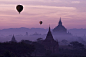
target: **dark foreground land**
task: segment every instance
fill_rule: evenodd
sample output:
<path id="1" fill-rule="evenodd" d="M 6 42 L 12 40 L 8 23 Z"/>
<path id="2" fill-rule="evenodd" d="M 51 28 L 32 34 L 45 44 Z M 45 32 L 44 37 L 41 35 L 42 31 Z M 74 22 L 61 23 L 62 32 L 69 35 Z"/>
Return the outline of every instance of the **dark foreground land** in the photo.
<path id="1" fill-rule="evenodd" d="M 73 42 L 69 43 L 72 45 L 70 45 L 66 46 L 68 45 L 64 46 L 59 46 L 58 52 L 54 53 L 53 54 L 50 50 L 46 50 L 42 45 L 37 42 L 32 42 L 27 40 L 23 40 L 20 42 L 8 42 L 0 43 L 0 57 L 86 57 L 86 49 L 83 44 L 77 42 Z"/>

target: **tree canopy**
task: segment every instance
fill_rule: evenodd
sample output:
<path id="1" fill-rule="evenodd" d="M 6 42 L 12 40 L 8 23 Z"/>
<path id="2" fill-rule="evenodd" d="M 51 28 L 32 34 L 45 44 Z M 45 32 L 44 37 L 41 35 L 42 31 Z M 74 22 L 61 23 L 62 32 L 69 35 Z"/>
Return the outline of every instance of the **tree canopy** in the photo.
<path id="1" fill-rule="evenodd" d="M 72 41 L 74 42 L 70 42 L 70 46 L 74 48 L 84 48 L 84 44 L 80 43 L 77 41 Z"/>
<path id="2" fill-rule="evenodd" d="M 4 52 L 8 51 L 7 50 L 16 55 L 17 56 L 19 56 L 24 55 L 29 53 L 30 54 L 35 50 L 34 45 L 23 43 L 25 42 L 18 42 L 20 43 L 12 42 L 3 42 L 5 43 L 0 43 L 0 53 L 1 55 L 5 53 Z"/>

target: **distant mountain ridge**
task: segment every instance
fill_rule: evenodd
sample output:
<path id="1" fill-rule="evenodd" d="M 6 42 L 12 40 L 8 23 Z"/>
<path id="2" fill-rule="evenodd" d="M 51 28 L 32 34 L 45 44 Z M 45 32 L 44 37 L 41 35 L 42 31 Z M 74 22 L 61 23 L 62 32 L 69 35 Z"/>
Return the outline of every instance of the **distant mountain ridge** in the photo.
<path id="1" fill-rule="evenodd" d="M 46 32 L 48 29 L 40 28 L 28 28 L 22 27 L 20 28 L 12 28 L 4 29 L 0 30 L 0 34 L 6 35 L 13 34 L 21 34 L 25 35 L 26 32 L 28 32 L 28 34 L 32 34 L 36 32 L 38 33 L 42 33 L 42 34 Z"/>
<path id="2" fill-rule="evenodd" d="M 36 32 L 42 34 L 46 34 L 48 31 L 48 29 L 40 28 L 30 28 L 23 27 L 19 28 L 12 28 L 4 29 L 0 30 L 0 35 L 11 35 L 15 34 L 16 35 L 20 34 L 25 35 L 25 34 L 27 31 L 30 36 L 30 34 L 34 34 Z M 68 31 L 74 35 L 86 35 L 86 29 L 79 29 L 73 28 L 75 29 L 69 29 Z M 52 29 L 51 28 L 51 30 L 52 30 Z"/>

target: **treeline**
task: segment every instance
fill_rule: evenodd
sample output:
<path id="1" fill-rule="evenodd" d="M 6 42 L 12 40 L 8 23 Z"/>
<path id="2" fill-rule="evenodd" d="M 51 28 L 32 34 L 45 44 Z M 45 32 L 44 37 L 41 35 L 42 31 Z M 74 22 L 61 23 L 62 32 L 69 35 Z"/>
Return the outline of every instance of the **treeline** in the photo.
<path id="1" fill-rule="evenodd" d="M 0 55 L 4 57 L 10 57 L 8 56 L 12 57 L 16 57 L 27 56 L 31 56 L 32 53 L 35 49 L 34 45 L 30 44 L 27 44 L 21 41 L 22 42 L 8 42 L 0 43 Z"/>
<path id="2" fill-rule="evenodd" d="M 46 50 L 42 44 L 39 43 L 43 41 L 42 39 L 36 39 L 38 40 L 34 42 L 32 41 L 27 40 L 23 40 L 20 42 L 15 42 L 9 41 L 11 42 L 6 42 L 0 43 L 0 57 L 28 57 L 37 56 L 38 54 L 43 55 L 45 55 L 46 51 Z"/>
<path id="3" fill-rule="evenodd" d="M 20 42 L 6 42 L 0 43 L 0 57 L 86 57 L 86 47 L 85 49 L 84 44 L 80 43 L 77 41 L 73 41 L 69 43 L 66 49 L 64 47 L 60 47 L 57 53 L 53 53 L 49 50 L 46 50 L 42 44 L 41 44 L 43 40 L 42 38 L 38 38 L 37 41 L 33 42 L 28 40 L 23 40 Z M 66 39 L 65 41 L 62 42 L 67 43 Z"/>

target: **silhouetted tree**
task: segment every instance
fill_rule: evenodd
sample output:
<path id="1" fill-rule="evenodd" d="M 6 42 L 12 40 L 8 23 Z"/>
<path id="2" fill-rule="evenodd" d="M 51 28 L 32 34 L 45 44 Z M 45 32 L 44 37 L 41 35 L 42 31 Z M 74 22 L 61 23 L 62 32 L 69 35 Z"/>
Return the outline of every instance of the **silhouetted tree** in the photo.
<path id="1" fill-rule="evenodd" d="M 9 51 L 6 51 L 4 55 L 4 57 L 12 57 Z"/>
<path id="2" fill-rule="evenodd" d="M 45 49 L 43 45 L 37 42 L 33 42 L 32 44 L 34 45 L 35 49 L 34 54 L 35 52 L 35 57 L 36 55 L 37 54 L 41 54 L 45 53 L 46 50 Z"/>
<path id="3" fill-rule="evenodd" d="M 70 42 L 70 45 L 68 45 L 76 49 L 77 48 L 84 48 L 84 44 L 78 42 L 78 41 L 77 41 Z"/>
<path id="4" fill-rule="evenodd" d="M 41 43 L 43 40 L 43 38 L 38 38 L 37 41 L 39 43 Z"/>
<path id="5" fill-rule="evenodd" d="M 18 42 L 20 43 L 12 42 L 3 42 L 5 43 L 0 43 L 0 54 L 2 54 L 7 50 L 11 52 L 17 56 L 18 56 L 18 57 L 22 55 L 30 53 L 29 54 L 31 55 L 34 50 L 35 50 L 34 45 L 23 43 L 25 42 Z"/>
<path id="6" fill-rule="evenodd" d="M 32 44 L 32 41 L 28 40 L 22 40 L 21 42 L 28 44 Z"/>

